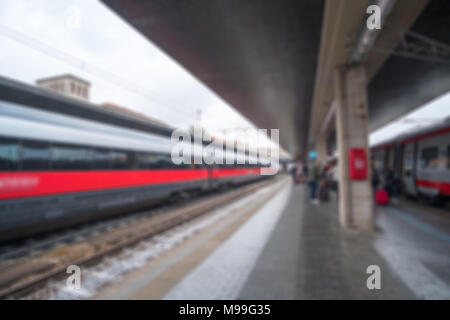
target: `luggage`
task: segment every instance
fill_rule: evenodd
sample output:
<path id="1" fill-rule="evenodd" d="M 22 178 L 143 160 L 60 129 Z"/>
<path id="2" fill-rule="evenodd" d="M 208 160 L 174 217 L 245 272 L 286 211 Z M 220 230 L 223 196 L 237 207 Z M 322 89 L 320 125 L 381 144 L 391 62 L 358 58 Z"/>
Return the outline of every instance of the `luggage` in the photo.
<path id="1" fill-rule="evenodd" d="M 375 200 L 376 204 L 381 205 L 385 205 L 389 203 L 389 197 L 387 191 L 384 189 L 377 189 L 375 193 Z"/>
<path id="2" fill-rule="evenodd" d="M 319 201 L 325 202 L 329 201 L 329 196 L 328 187 L 326 182 L 321 182 L 319 186 L 319 190 L 318 195 Z"/>
<path id="3" fill-rule="evenodd" d="M 304 177 L 300 175 L 296 175 L 294 179 L 295 184 L 300 184 L 305 182 L 305 181 Z"/>

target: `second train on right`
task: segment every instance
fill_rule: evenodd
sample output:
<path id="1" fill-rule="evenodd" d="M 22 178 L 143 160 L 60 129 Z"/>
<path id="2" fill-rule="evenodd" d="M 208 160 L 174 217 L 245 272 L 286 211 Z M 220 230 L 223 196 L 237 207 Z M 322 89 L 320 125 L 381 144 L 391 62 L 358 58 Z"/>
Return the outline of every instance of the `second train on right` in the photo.
<path id="1" fill-rule="evenodd" d="M 373 169 L 380 175 L 384 175 L 389 171 L 393 173 L 400 192 L 407 196 L 425 198 L 437 204 L 449 204 L 450 200 L 450 116 L 444 120 L 444 121 L 418 129 L 412 130 L 406 133 L 399 135 L 392 139 L 371 147 L 371 155 L 373 163 Z"/>

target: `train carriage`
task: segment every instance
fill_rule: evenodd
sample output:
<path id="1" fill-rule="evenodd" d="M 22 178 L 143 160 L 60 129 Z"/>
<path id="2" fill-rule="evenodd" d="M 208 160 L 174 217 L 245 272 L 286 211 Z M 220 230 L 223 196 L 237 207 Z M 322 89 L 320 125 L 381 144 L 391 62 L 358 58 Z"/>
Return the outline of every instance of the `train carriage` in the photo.
<path id="1" fill-rule="evenodd" d="M 399 143 L 404 151 L 402 157 L 403 168 L 402 173 L 402 183 L 406 194 L 414 196 L 420 195 L 435 199 L 450 197 L 450 119 L 441 123 L 399 138 Z"/>
<path id="2" fill-rule="evenodd" d="M 384 174 L 389 166 L 394 170 L 399 181 L 404 194 L 413 197 L 424 197 L 437 202 L 446 201 L 450 201 L 450 117 L 448 119 L 433 125 L 400 135 L 392 140 L 371 148 L 372 158 L 378 173 Z"/>
<path id="3" fill-rule="evenodd" d="M 169 136 L 154 134 L 56 113 L 35 109 L 5 101 L 0 102 L 0 241 L 10 240 L 78 223 L 144 207 L 162 201 L 175 194 L 202 190 L 260 179 L 260 165 L 250 165 L 247 157 L 247 163 L 238 165 L 234 164 L 212 165 L 187 164 L 175 165 L 171 160 L 171 152 L 173 144 Z M 235 157 L 236 150 L 230 155 L 224 150 L 226 157 Z"/>

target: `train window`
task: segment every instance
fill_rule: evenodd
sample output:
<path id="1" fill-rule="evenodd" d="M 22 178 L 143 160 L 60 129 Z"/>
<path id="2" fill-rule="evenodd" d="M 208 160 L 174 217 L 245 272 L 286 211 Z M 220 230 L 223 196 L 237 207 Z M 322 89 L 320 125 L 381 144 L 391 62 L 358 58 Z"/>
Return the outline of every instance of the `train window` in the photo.
<path id="1" fill-rule="evenodd" d="M 178 166 L 173 163 L 170 155 L 166 154 L 159 154 L 158 157 L 158 167 L 161 168 L 165 169 L 174 168 L 181 168 L 184 166 L 182 165 Z"/>
<path id="2" fill-rule="evenodd" d="M 18 141 L 11 139 L 6 139 L 0 138 L 0 171 L 8 171 L 17 170 L 19 166 L 18 167 L 19 161 L 19 148 L 20 146 Z"/>
<path id="3" fill-rule="evenodd" d="M 50 149 L 48 143 L 39 142 L 24 141 L 22 144 L 22 170 L 46 170 L 50 169 Z"/>
<path id="4" fill-rule="evenodd" d="M 109 155 L 109 156 L 111 163 L 111 168 L 116 169 L 126 169 L 129 167 L 128 162 L 129 158 L 129 154 L 127 152 L 119 151 L 111 151 Z"/>
<path id="5" fill-rule="evenodd" d="M 139 168 L 137 158 L 137 153 L 133 152 L 128 152 L 128 168 L 131 169 L 135 169 Z"/>
<path id="6" fill-rule="evenodd" d="M 198 164 L 193 164 L 191 167 L 194 169 L 202 169 L 206 166 L 205 165 L 202 160 L 202 163 Z M 174 166 L 177 168 L 180 166 Z"/>
<path id="7" fill-rule="evenodd" d="M 174 164 L 171 158 L 171 155 L 167 154 L 157 154 L 143 153 L 139 153 L 135 156 L 137 157 L 136 163 L 137 161 L 137 167 L 141 169 L 180 169 L 202 167 L 202 165 L 186 164 L 182 164 L 178 165 Z"/>
<path id="8" fill-rule="evenodd" d="M 101 149 L 94 149 L 93 152 L 93 168 L 102 170 L 109 169 L 110 169 L 110 152 L 109 150 Z"/>
<path id="9" fill-rule="evenodd" d="M 137 153 L 136 157 L 137 167 L 137 168 L 142 169 L 149 169 L 152 155 L 151 154 L 141 153 Z"/>
<path id="10" fill-rule="evenodd" d="M 421 156 L 422 163 L 422 167 L 425 168 L 434 168 L 438 166 L 439 158 L 439 152 L 438 147 L 427 147 L 429 148 L 424 148 L 422 151 L 422 158 Z"/>
<path id="11" fill-rule="evenodd" d="M 232 168 L 233 164 L 229 164 L 225 162 L 227 161 L 224 161 L 224 163 L 220 165 L 220 169 L 221 168 L 227 169 Z"/>
<path id="12" fill-rule="evenodd" d="M 137 156 L 137 167 L 141 169 L 148 169 L 157 168 L 158 166 L 158 156 L 154 154 L 144 153 L 138 153 Z"/>
<path id="13" fill-rule="evenodd" d="M 52 169 L 57 170 L 86 170 L 92 168 L 92 150 L 89 148 L 76 147 L 68 146 L 54 146 L 51 148 L 52 152 Z"/>

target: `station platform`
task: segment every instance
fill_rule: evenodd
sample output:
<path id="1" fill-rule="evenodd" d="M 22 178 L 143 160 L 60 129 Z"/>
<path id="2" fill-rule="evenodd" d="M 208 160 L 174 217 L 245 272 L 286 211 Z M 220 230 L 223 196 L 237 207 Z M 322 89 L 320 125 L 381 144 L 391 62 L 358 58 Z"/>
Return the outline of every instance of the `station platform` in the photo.
<path id="1" fill-rule="evenodd" d="M 390 207 L 376 207 L 376 230 L 372 233 L 345 230 L 339 226 L 336 201 L 315 205 L 309 201 L 306 186 L 297 186 L 293 188 L 290 200 L 258 261 L 239 295 L 240 299 L 414 299 L 419 298 L 442 299 L 450 299 L 450 254 L 450 243 L 448 237 L 411 215 L 410 208 L 405 206 L 401 209 Z M 381 290 L 368 290 L 366 283 L 369 276 L 366 272 L 369 265 L 378 265 L 381 271 Z M 450 234 L 449 216 L 441 218 L 447 222 L 447 234 Z M 421 215 L 427 217 L 428 212 L 422 209 Z"/>
<path id="2" fill-rule="evenodd" d="M 376 209 L 377 229 L 373 232 L 362 232 L 339 227 L 336 200 L 317 205 L 310 203 L 306 185 L 293 185 L 290 178 L 286 177 L 270 190 L 256 195 L 231 213 L 163 255 L 105 288 L 93 298 L 100 299 L 450 299 L 450 214 L 431 208 L 428 212 L 419 206 L 406 203 Z M 366 269 L 372 265 L 379 266 L 381 273 L 381 288 L 369 290 L 366 283 L 369 276 Z"/>

